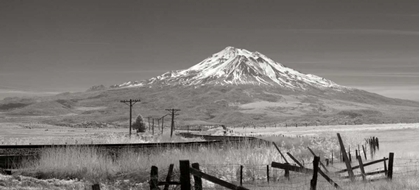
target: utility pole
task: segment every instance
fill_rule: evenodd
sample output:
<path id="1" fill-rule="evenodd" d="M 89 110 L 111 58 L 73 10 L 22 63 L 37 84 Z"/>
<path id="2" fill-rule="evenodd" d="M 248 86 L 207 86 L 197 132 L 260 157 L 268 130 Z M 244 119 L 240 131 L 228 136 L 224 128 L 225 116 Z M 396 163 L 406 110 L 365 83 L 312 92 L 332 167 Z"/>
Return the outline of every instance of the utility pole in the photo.
<path id="1" fill-rule="evenodd" d="M 174 125 L 174 121 L 175 113 L 182 110 L 178 109 L 166 109 L 166 111 L 170 111 L 171 113 L 172 118 L 171 121 L 171 137 L 173 136 L 173 132 L 175 127 Z"/>
<path id="2" fill-rule="evenodd" d="M 154 123 L 155 119 L 153 117 L 152 119 L 152 135 L 154 135 Z"/>
<path id="3" fill-rule="evenodd" d="M 167 114 L 163 116 L 159 119 L 162 121 L 161 124 L 161 135 L 163 135 L 164 125 L 164 117 L 168 116 L 170 114 Z"/>
<path id="4" fill-rule="evenodd" d="M 159 126 L 160 126 L 160 122 L 161 118 L 155 118 L 157 122 L 156 127 L 157 127 L 157 131 Z"/>
<path id="5" fill-rule="evenodd" d="M 150 122 L 151 124 L 150 119 L 152 117 L 149 116 L 147 117 L 148 121 L 148 129 L 150 132 L 150 125 L 151 127 Z"/>
<path id="6" fill-rule="evenodd" d="M 129 105 L 130 111 L 129 126 L 129 137 L 131 137 L 132 125 L 132 108 L 135 103 L 140 102 L 140 99 L 134 99 L 136 100 L 130 99 L 128 100 L 121 100 L 120 102 L 124 103 L 128 105 Z"/>

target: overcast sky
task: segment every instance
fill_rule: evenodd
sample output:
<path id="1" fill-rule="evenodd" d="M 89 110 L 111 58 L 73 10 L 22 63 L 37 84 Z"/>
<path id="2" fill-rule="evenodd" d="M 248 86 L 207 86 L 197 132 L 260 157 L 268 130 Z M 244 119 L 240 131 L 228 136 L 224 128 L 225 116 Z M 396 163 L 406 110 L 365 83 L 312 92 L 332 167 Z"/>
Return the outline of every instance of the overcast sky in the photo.
<path id="1" fill-rule="evenodd" d="M 191 1 L 169 0 L 162 1 L 156 0 L 117 1 L 67 0 L 34 1 L 0 0 L 0 99 L 6 96 L 51 94 L 56 92 L 83 91 L 91 86 L 102 84 L 107 86 L 133 80 L 147 79 L 170 70 L 185 69 L 195 64 L 228 46 L 233 46 L 263 53 L 274 60 L 299 71 L 318 75 L 342 85 L 360 88 L 387 96 L 415 100 L 419 100 L 419 25 L 418 0 L 407 1 L 399 0 L 304 1 L 292 0 L 257 1 L 241 0 L 199 0 Z"/>

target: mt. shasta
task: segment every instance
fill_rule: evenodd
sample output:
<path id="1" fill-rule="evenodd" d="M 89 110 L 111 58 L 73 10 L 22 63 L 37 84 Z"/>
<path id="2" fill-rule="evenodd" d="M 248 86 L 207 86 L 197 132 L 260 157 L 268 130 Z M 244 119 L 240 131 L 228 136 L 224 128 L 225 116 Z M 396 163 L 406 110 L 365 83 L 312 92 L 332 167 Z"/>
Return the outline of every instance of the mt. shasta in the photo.
<path id="1" fill-rule="evenodd" d="M 183 70 L 170 71 L 144 81 L 131 81 L 108 88 L 100 85 L 90 88 L 87 92 L 65 93 L 53 96 L 37 98 L 11 98 L 0 101 L 0 119 L 7 121 L 17 117 L 20 121 L 25 118 L 41 120 L 50 123 L 79 123 L 89 121 L 108 122 L 127 125 L 128 113 L 125 105 L 119 102 L 123 99 L 141 99 L 133 111 L 135 115 L 140 114 L 146 117 L 158 118 L 167 113 L 164 109 L 173 108 L 181 109 L 180 115 L 176 117 L 179 125 L 191 125 L 207 123 L 214 123 L 232 125 L 252 125 L 258 123 L 287 125 L 287 123 L 312 125 L 411 122 L 418 122 L 418 102 L 390 98 L 358 89 L 341 86 L 331 81 L 315 75 L 302 73 L 287 67 L 275 61 L 260 53 L 232 47 L 228 47 L 187 69 Z"/>
<path id="2" fill-rule="evenodd" d="M 260 85 L 267 85 L 275 87 L 284 87 L 290 89 L 299 89 L 304 90 L 308 87 L 323 88 L 328 88 L 336 90 L 345 88 L 331 81 L 315 75 L 309 74 L 304 74 L 283 65 L 258 52 L 251 52 L 247 50 L 231 47 L 230 46 L 217 53 L 195 65 L 185 70 L 170 71 L 158 76 L 142 82 L 128 82 L 118 85 L 111 86 L 114 87 L 129 87 L 160 84 L 163 85 L 183 85 L 188 86 L 205 85 L 209 84 L 218 85 L 239 85 L 243 84 Z"/>

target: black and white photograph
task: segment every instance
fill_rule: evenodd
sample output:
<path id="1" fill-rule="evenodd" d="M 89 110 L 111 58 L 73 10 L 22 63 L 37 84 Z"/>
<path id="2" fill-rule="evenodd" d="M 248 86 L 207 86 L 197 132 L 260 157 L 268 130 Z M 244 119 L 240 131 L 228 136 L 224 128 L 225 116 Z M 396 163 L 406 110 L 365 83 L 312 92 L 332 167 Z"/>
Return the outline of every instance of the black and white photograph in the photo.
<path id="1" fill-rule="evenodd" d="M 419 190 L 419 0 L 0 0 L 0 190 L 279 190 Z"/>

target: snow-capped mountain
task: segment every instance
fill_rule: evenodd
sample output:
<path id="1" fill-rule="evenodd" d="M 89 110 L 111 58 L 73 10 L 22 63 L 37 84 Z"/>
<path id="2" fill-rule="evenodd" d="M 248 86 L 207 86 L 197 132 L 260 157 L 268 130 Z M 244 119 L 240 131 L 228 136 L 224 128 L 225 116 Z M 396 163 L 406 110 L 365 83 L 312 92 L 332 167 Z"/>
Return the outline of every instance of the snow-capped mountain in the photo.
<path id="1" fill-rule="evenodd" d="M 304 74 L 283 65 L 258 52 L 254 52 L 229 46 L 217 53 L 195 65 L 187 69 L 183 70 L 170 71 L 158 76 L 142 82 L 128 82 L 118 85 L 111 86 L 114 88 L 131 87 L 135 87 L 147 85 L 191 85 L 195 86 L 200 85 L 240 85 L 245 84 L 279 86 L 294 89 L 305 89 L 308 87 L 340 89 L 345 88 L 331 81 L 315 75 L 309 74 Z"/>
<path id="2" fill-rule="evenodd" d="M 140 87 L 144 85 L 143 82 L 133 81 L 129 81 L 121 84 L 111 85 L 110 88 L 117 88 L 132 87 Z"/>

